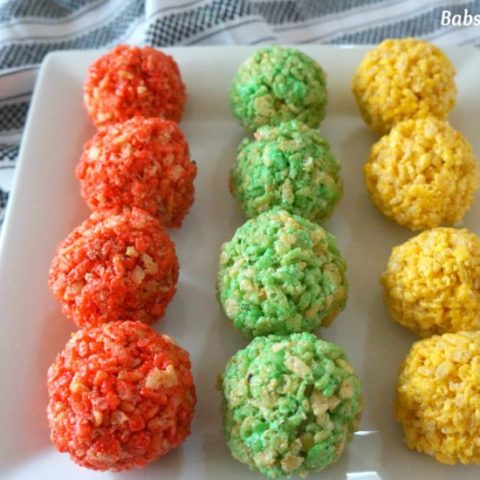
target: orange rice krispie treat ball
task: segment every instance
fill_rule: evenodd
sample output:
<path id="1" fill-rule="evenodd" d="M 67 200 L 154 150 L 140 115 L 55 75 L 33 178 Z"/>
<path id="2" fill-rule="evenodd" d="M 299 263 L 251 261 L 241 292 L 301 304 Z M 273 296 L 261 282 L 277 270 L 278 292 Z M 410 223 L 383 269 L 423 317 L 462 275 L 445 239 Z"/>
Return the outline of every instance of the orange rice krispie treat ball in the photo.
<path id="1" fill-rule="evenodd" d="M 178 67 L 173 58 L 151 47 L 139 47 L 131 45 L 118 45 L 108 53 L 100 58 L 90 66 L 87 79 L 84 84 L 84 99 L 87 111 L 97 127 L 117 122 L 122 122 L 137 115 L 166 118 L 171 120 L 180 121 L 182 117 L 186 95 L 185 90 Z"/>
<path id="2" fill-rule="evenodd" d="M 75 322 L 78 327 L 96 326 L 108 322 L 119 320 L 135 320 L 150 323 L 164 316 L 167 305 L 175 294 L 179 268 L 174 244 L 163 230 L 158 220 L 138 208 L 118 214 L 114 212 L 100 212 L 94 213 L 68 236 L 58 247 L 50 269 L 49 278 L 49 285 L 54 295 L 61 304 L 64 314 Z"/>
<path id="3" fill-rule="evenodd" d="M 411 38 L 403 39 L 388 39 L 366 54 L 353 77 L 353 91 L 361 114 L 367 124 L 378 133 L 385 134 L 398 122 L 411 118 L 423 118 L 431 115 L 444 120 L 455 104 L 456 88 L 454 79 L 455 69 L 446 55 L 437 47 L 424 41 Z"/>
<path id="4" fill-rule="evenodd" d="M 156 118 L 135 117 L 122 124 L 115 124 L 101 130 L 84 146 L 84 150 L 76 170 L 76 174 L 81 184 L 81 192 L 89 207 L 93 210 L 117 207 L 139 207 L 158 217 L 166 227 L 180 227 L 194 200 L 194 181 L 197 171 L 196 164 L 190 158 L 189 147 L 181 130 L 175 122 Z"/>
<path id="5" fill-rule="evenodd" d="M 405 359 L 399 375 L 394 413 L 404 430 L 404 440 L 409 448 L 432 456 L 441 463 L 452 464 L 459 462 L 466 464 L 480 464 L 480 424 L 479 420 L 480 404 L 480 331 L 452 333 L 436 336 L 416 342 Z M 463 478 L 461 474 L 453 474 L 448 478 L 457 479 Z"/>
<path id="6" fill-rule="evenodd" d="M 385 297 L 392 316 L 397 322 L 422 336 L 452 332 L 480 329 L 480 238 L 464 229 L 444 228 L 436 228 L 422 233 L 401 245 L 394 248 L 388 261 L 387 268 L 381 280 L 385 290 Z"/>
<path id="7" fill-rule="evenodd" d="M 188 353 L 167 336 L 158 334 L 146 324 L 128 321 L 111 323 L 87 330 L 80 330 L 73 334 L 63 351 L 58 355 L 48 371 L 49 404 L 47 410 L 52 442 L 60 452 L 68 452 L 73 461 L 80 465 L 91 469 L 120 471 L 143 466 L 181 444 L 189 434 L 196 401 L 196 396 Z"/>
<path id="8" fill-rule="evenodd" d="M 412 230 L 418 230 L 459 223 L 474 200 L 474 194 L 479 185 L 479 169 L 470 144 L 463 136 L 446 122 L 430 117 L 425 119 L 407 120 L 396 125 L 389 134 L 384 136 L 373 146 L 368 160 L 364 167 L 365 181 L 372 200 L 385 216 Z"/>

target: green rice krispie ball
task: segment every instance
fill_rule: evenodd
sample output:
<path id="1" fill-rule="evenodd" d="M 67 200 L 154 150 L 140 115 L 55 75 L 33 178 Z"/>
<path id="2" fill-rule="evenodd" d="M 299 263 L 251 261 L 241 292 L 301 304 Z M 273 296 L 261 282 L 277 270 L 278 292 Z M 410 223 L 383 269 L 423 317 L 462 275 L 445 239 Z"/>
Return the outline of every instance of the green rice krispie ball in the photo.
<path id="1" fill-rule="evenodd" d="M 335 237 L 319 226 L 297 215 L 293 215 L 284 210 L 274 209 L 261 214 L 238 228 L 233 238 L 222 246 L 217 283 L 219 300 L 227 317 L 232 320 L 235 327 L 249 337 L 274 333 L 279 334 L 313 330 L 319 326 L 328 326 L 334 318 L 345 306 L 347 295 L 346 264 L 337 247 Z"/>
<path id="2" fill-rule="evenodd" d="M 256 131 L 254 140 L 247 138 L 239 145 L 236 163 L 231 171 L 230 184 L 232 192 L 242 208 L 246 216 L 250 218 L 274 207 L 280 207 L 292 213 L 298 214 L 314 222 L 321 222 L 328 218 L 342 193 L 342 183 L 340 177 L 340 165 L 331 151 L 328 143 L 318 132 L 299 121 L 294 120 L 274 126 L 263 126 Z"/>
<path id="3" fill-rule="evenodd" d="M 263 125 L 274 125 L 293 119 L 297 119 L 316 129 L 324 117 L 327 101 L 326 78 L 325 73 L 318 63 L 307 55 L 296 49 L 275 46 L 260 49 L 241 65 L 233 81 L 230 94 L 231 105 L 234 114 L 246 128 L 252 131 Z"/>
<path id="4" fill-rule="evenodd" d="M 227 364 L 221 382 L 223 394 L 224 422 L 226 440 L 234 458 L 270 478 L 294 475 L 304 476 L 310 472 L 322 470 L 339 458 L 346 444 L 358 426 L 362 407 L 360 383 L 341 348 L 331 343 L 320 340 L 310 333 L 300 333 L 286 336 L 257 337 L 244 349 L 236 353 Z"/>

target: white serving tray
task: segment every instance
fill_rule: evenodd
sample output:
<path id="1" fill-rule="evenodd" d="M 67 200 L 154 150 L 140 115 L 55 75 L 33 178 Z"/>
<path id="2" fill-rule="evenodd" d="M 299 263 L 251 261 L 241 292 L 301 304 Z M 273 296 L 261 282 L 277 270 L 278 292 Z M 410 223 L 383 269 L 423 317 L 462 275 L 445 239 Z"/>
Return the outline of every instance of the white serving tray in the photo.
<path id="1" fill-rule="evenodd" d="M 84 143 L 95 131 L 82 105 L 82 84 L 88 65 L 100 55 L 97 51 L 52 53 L 45 59 L 33 99 L 20 154 L 16 180 L 3 230 L 0 248 L 0 480 L 178 479 L 185 480 L 245 480 L 262 478 L 231 458 L 223 439 L 219 394 L 214 387 L 217 375 L 231 355 L 247 343 L 223 316 L 215 299 L 215 280 L 220 244 L 229 239 L 243 219 L 227 189 L 228 172 L 235 156 L 235 148 L 245 134 L 229 113 L 228 87 L 240 63 L 256 49 L 249 47 L 192 47 L 167 50 L 179 63 L 188 91 L 187 109 L 182 125 L 199 169 L 195 204 L 182 229 L 173 233 L 181 265 L 181 275 L 177 293 L 164 320 L 155 327 L 171 335 L 191 353 L 198 396 L 193 432 L 184 445 L 146 468 L 121 474 L 91 472 L 74 465 L 66 454 L 59 454 L 50 443 L 45 411 L 47 399 L 46 370 L 73 330 L 73 324 L 62 316 L 47 287 L 47 273 L 57 243 L 87 216 L 87 209 L 80 196 L 74 169 Z M 409 451 L 402 443 L 402 434 L 391 413 L 398 367 L 416 337 L 390 321 L 383 303 L 378 279 L 386 264 L 391 247 L 406 240 L 412 233 L 384 219 L 370 203 L 363 182 L 362 168 L 375 137 L 361 120 L 350 92 L 351 76 L 367 49 L 307 46 L 301 49 L 318 60 L 327 71 L 330 99 L 327 116 L 321 128 L 343 165 L 344 196 L 327 226 L 336 236 L 347 261 L 351 289 L 347 308 L 321 336 L 344 347 L 364 385 L 365 407 L 360 429 L 339 462 L 313 478 L 379 480 L 478 479 L 480 467 L 444 466 L 429 457 Z M 478 84 L 480 73 L 480 52 L 473 49 L 447 49 L 458 71 L 458 104 L 450 118 L 453 125 L 469 138 L 480 155 Z M 480 203 L 478 199 L 464 221 L 466 226 L 480 234 Z"/>

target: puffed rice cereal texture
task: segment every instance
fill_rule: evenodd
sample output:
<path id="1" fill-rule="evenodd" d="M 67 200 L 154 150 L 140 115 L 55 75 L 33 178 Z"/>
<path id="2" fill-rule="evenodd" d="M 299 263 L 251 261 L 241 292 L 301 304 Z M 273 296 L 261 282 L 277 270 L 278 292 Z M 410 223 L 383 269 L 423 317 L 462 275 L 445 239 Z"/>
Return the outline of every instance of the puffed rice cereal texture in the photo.
<path id="1" fill-rule="evenodd" d="M 323 470 L 338 459 L 358 426 L 362 407 L 360 383 L 341 348 L 331 343 L 317 339 L 313 334 L 299 333 L 286 336 L 257 337 L 245 348 L 236 353 L 228 362 L 221 380 L 223 400 L 225 434 L 228 446 L 234 458 L 269 478 L 297 475 L 304 477 L 309 473 Z"/>
<path id="2" fill-rule="evenodd" d="M 238 228 L 232 239 L 222 246 L 217 280 L 218 296 L 224 312 L 236 328 L 249 337 L 274 333 L 279 334 L 313 330 L 320 326 L 328 326 L 346 304 L 348 288 L 346 273 L 346 264 L 337 247 L 335 237 L 320 226 L 296 215 L 276 209 L 261 214 Z"/>
<path id="3" fill-rule="evenodd" d="M 84 84 L 84 100 L 88 114 L 98 128 L 114 123 L 123 122 L 137 115 L 148 117 L 159 117 L 176 121 L 181 121 L 186 97 L 185 89 L 178 66 L 173 58 L 160 51 L 148 46 L 142 47 L 121 44 L 116 46 L 113 50 L 102 56 L 90 66 L 87 79 Z"/>
<path id="4" fill-rule="evenodd" d="M 196 401 L 196 396 L 188 353 L 167 336 L 158 334 L 146 324 L 128 321 L 111 323 L 74 333 L 63 351 L 58 355 L 48 371 L 48 385 L 49 401 L 47 410 L 52 442 L 60 452 L 67 452 L 75 463 L 94 470 L 109 470 L 118 471 L 141 467 L 165 454 L 182 443 L 189 434 Z"/>
<path id="5" fill-rule="evenodd" d="M 364 167 L 365 181 L 372 201 L 385 216 L 414 231 L 448 225 L 455 225 L 462 221 L 465 214 L 473 202 L 475 193 L 479 185 L 479 169 L 470 144 L 466 138 L 447 123 L 432 117 L 423 119 L 407 120 L 396 125 L 390 132 L 373 145 L 369 158 Z"/>
<path id="6" fill-rule="evenodd" d="M 112 125 L 98 132 L 84 147 L 83 153 L 76 169 L 76 174 L 81 186 L 81 193 L 91 210 L 111 209 L 117 207 L 139 207 L 159 218 L 165 227 L 180 227 L 194 200 L 194 181 L 197 171 L 196 164 L 191 160 L 188 143 L 178 125 L 172 121 L 154 118 L 135 117 L 124 123 Z"/>
<path id="7" fill-rule="evenodd" d="M 230 182 L 232 192 L 248 218 L 275 207 L 280 207 L 292 213 L 300 215 L 314 222 L 323 222 L 330 216 L 342 193 L 342 182 L 340 176 L 340 165 L 333 154 L 327 141 L 314 129 L 297 120 L 293 120 L 276 126 L 263 126 L 256 131 L 253 139 L 245 138 L 238 148 L 236 163 L 231 171 Z"/>
<path id="8" fill-rule="evenodd" d="M 326 75 L 320 65 L 313 59 L 297 49 L 276 46 L 262 48 L 244 62 L 240 67 L 232 83 L 230 94 L 231 107 L 234 115 L 246 128 L 252 131 L 263 125 L 277 125 L 282 122 L 296 119 L 301 121 L 313 128 L 317 128 L 324 117 L 327 103 Z"/>
<path id="9" fill-rule="evenodd" d="M 427 42 L 411 38 L 403 39 L 387 39 L 367 54 L 357 69 L 353 79 L 353 91 L 361 114 L 367 124 L 378 133 L 385 134 L 397 123 L 407 119 L 433 116 L 444 120 L 455 104 L 456 99 L 455 70 L 447 56 L 437 47 Z"/>
<path id="10" fill-rule="evenodd" d="M 157 220 L 139 208 L 120 212 L 113 211 L 95 212 L 85 221 L 71 232 L 65 240 L 59 244 L 50 268 L 49 285 L 56 299 L 61 303 L 64 314 L 75 322 L 78 327 L 98 326 L 104 323 L 119 320 L 134 320 L 150 323 L 164 316 L 166 309 L 176 290 L 179 267 L 174 245 Z"/>
<path id="11" fill-rule="evenodd" d="M 401 367 L 394 410 L 396 419 L 402 424 L 405 443 L 409 448 L 432 456 L 441 463 L 452 464 L 459 462 L 466 464 L 480 464 L 480 425 L 479 421 L 480 403 L 480 332 L 467 332 L 451 333 L 422 340 L 414 344 Z"/>
<path id="12" fill-rule="evenodd" d="M 427 336 L 449 332 L 480 330 L 480 238 L 464 229 L 436 228 L 422 233 L 401 245 L 394 248 L 388 261 L 387 268 L 382 277 L 386 300 L 392 316 L 397 322 L 422 336 Z"/>

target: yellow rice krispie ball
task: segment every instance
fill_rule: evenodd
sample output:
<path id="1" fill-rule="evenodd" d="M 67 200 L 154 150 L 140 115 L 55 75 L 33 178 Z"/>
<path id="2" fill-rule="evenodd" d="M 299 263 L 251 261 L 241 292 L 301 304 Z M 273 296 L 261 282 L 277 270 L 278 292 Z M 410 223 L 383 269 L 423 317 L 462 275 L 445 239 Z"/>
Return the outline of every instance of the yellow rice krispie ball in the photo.
<path id="1" fill-rule="evenodd" d="M 388 261 L 387 268 L 381 279 L 385 292 L 386 300 L 392 316 L 397 322 L 422 336 L 467 330 L 480 330 L 480 238 L 464 229 L 444 228 L 436 228 L 422 233 L 401 245 L 394 248 Z"/>
<path id="2" fill-rule="evenodd" d="M 364 168 L 365 181 L 372 200 L 385 216 L 413 230 L 426 229 L 460 222 L 473 201 L 475 192 L 479 185 L 479 170 L 469 142 L 446 122 L 430 117 L 425 119 L 407 120 L 396 125 L 390 132 L 373 145 L 369 158 Z"/>
<path id="3" fill-rule="evenodd" d="M 397 389 L 397 396 L 394 407 L 394 416 L 403 425 L 405 443 L 410 448 L 435 457 L 439 462 L 450 464 L 460 462 L 466 464 L 480 464 L 480 458 L 480 337 L 480 332 L 461 332 L 436 336 L 415 343 L 406 358 L 401 368 Z"/>
<path id="4" fill-rule="evenodd" d="M 404 39 L 387 39 L 374 49 L 367 53 L 354 75 L 352 89 L 362 116 L 367 124 L 374 130 L 381 134 L 387 133 L 397 122 L 411 118 L 422 118 L 432 115 L 444 120 L 455 104 L 456 88 L 454 79 L 455 69 L 446 55 L 437 47 L 424 41 L 411 38 Z"/>

